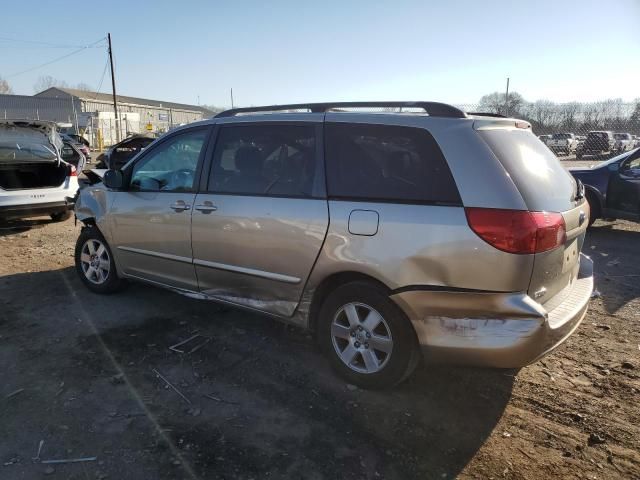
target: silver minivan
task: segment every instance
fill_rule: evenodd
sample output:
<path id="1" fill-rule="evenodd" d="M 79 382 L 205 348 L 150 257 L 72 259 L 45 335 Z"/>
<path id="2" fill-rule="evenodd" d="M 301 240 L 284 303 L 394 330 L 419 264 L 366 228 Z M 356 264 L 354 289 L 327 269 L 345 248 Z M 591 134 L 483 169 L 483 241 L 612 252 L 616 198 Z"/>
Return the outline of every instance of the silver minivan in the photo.
<path id="1" fill-rule="evenodd" d="M 577 328 L 585 314 L 593 286 L 592 262 L 581 253 L 589 213 L 582 186 L 576 183 L 523 120 L 466 114 L 453 106 L 433 102 L 354 102 L 273 106 L 228 110 L 212 119 L 182 127 L 158 139 L 119 170 L 99 172 L 103 180 L 82 190 L 74 212 L 84 226 L 75 247 L 76 267 L 82 281 L 94 292 L 113 293 L 130 280 L 143 281 L 181 293 L 257 311 L 313 331 L 333 367 L 348 381 L 364 387 L 384 387 L 398 383 L 410 375 L 424 353 L 429 360 L 499 367 L 520 367 L 535 361 L 560 344 Z"/>

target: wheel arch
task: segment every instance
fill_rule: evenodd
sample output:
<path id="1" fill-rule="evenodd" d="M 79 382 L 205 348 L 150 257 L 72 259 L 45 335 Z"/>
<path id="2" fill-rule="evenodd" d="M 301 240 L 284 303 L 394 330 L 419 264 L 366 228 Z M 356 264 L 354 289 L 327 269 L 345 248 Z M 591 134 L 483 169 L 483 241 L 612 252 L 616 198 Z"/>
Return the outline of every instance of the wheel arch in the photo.
<path id="1" fill-rule="evenodd" d="M 591 210 L 590 214 L 593 218 L 599 218 L 602 214 L 604 207 L 604 200 L 603 196 L 599 190 L 594 187 L 590 185 L 584 185 L 585 191 L 585 195 L 590 206 L 592 211 Z M 588 199 L 593 199 L 595 206 L 590 203 Z M 592 215 L 596 215 L 595 217 Z"/>

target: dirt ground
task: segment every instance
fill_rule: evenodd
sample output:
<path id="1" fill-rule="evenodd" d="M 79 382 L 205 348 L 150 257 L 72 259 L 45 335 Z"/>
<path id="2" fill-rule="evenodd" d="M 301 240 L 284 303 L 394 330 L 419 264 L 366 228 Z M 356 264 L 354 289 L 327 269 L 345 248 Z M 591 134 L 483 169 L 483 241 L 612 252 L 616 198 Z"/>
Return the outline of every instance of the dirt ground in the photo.
<path id="1" fill-rule="evenodd" d="M 640 478 L 640 225 L 623 222 L 598 222 L 588 234 L 584 251 L 595 260 L 599 298 L 593 298 L 584 324 L 564 345 L 540 362 L 517 371 L 492 370 L 422 365 L 411 379 L 392 391 L 370 392 L 347 385 L 333 374 L 308 334 L 264 317 L 193 299 L 148 286 L 132 284 L 125 292 L 111 296 L 93 295 L 83 287 L 72 266 L 72 249 L 79 230 L 71 220 L 63 223 L 29 222 L 30 228 L 0 228 L 0 479 L 121 479 L 299 478 L 322 479 L 466 478 L 525 479 L 558 478 Z M 197 334 L 201 335 L 183 346 L 183 354 L 167 347 Z M 75 463 L 48 464 L 42 460 L 90 459 Z"/>

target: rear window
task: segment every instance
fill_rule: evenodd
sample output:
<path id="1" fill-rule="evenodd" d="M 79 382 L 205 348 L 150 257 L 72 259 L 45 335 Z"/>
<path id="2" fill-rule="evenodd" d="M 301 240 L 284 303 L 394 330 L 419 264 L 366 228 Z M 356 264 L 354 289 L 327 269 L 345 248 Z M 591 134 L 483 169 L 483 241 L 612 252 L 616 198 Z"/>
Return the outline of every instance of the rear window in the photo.
<path id="1" fill-rule="evenodd" d="M 568 133 L 557 133 L 559 134 L 554 134 L 553 137 L 555 139 L 567 139 L 572 137 L 572 134 Z"/>
<path id="2" fill-rule="evenodd" d="M 461 200 L 453 178 L 442 152 L 429 132 L 423 129 L 409 127 L 363 124 L 327 123 L 325 127 L 325 156 L 327 164 L 328 195 L 336 199 L 430 204 L 461 205 Z"/>
<path id="3" fill-rule="evenodd" d="M 533 211 L 543 211 L 562 212 L 572 208 L 576 187 L 575 182 L 571 176 L 562 166 L 560 162 L 554 154 L 528 130 L 517 129 L 513 130 L 501 129 L 479 131 L 480 135 L 489 146 L 506 170 L 519 190 L 528 208 Z"/>
<path id="4" fill-rule="evenodd" d="M 608 138 L 608 134 L 604 132 L 589 132 L 587 138 L 604 139 Z"/>

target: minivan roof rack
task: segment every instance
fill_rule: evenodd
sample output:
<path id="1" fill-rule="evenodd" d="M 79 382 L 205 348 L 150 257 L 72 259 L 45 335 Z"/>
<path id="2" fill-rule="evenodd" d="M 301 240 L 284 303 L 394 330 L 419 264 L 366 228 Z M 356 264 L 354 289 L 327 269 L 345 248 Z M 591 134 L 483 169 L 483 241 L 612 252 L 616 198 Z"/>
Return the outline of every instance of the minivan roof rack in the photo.
<path id="1" fill-rule="evenodd" d="M 237 108 L 226 110 L 217 114 L 215 118 L 231 117 L 241 113 L 272 112 L 291 110 L 308 110 L 312 113 L 322 113 L 333 110 L 347 108 L 422 108 L 430 116 L 456 118 L 466 118 L 466 114 L 461 110 L 453 106 L 444 103 L 419 101 L 412 102 L 400 101 L 375 101 L 371 102 L 338 102 L 316 103 L 290 104 Z"/>

